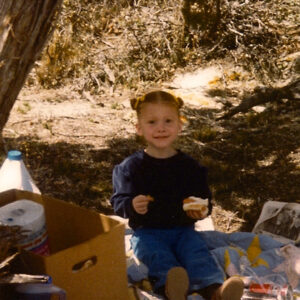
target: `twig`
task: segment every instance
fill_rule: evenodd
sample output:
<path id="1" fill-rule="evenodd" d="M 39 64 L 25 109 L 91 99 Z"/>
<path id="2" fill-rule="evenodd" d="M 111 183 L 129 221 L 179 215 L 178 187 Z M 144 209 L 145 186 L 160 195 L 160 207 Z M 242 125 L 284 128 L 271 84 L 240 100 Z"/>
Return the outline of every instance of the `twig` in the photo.
<path id="1" fill-rule="evenodd" d="M 241 36 L 243 36 L 245 35 L 241 33 L 234 29 L 230 28 L 227 29 L 232 32 Z"/>
<path id="2" fill-rule="evenodd" d="M 135 30 L 131 27 L 129 27 L 129 29 L 132 33 L 140 47 L 144 53 L 147 53 L 146 50 L 141 43 L 137 35 L 136 34 Z"/>
<path id="3" fill-rule="evenodd" d="M 110 43 L 101 39 L 100 41 L 106 45 L 113 49 L 115 49 L 115 47 Z"/>
<path id="4" fill-rule="evenodd" d="M 209 146 L 202 142 L 198 141 L 193 141 L 197 146 L 201 147 L 205 147 L 221 154 L 224 154 L 224 152 L 220 151 L 217 149 L 213 147 Z"/>
<path id="5" fill-rule="evenodd" d="M 50 118 L 45 121 L 50 121 L 54 119 L 71 119 L 76 120 L 81 119 L 77 117 L 67 116 L 51 116 Z M 40 123 L 40 120 L 36 121 L 33 121 L 32 117 L 31 119 L 26 119 L 10 123 L 12 124 L 10 125 L 14 125 L 27 122 L 38 123 Z M 17 133 L 11 129 L 6 129 L 6 128 L 3 130 L 14 132 L 12 133 Z"/>
<path id="6" fill-rule="evenodd" d="M 78 138 L 87 137 L 98 137 L 102 138 L 106 136 L 104 135 L 98 135 L 94 134 L 96 135 L 90 134 L 91 135 L 86 134 L 85 136 L 85 134 L 81 135 L 76 135 L 66 134 L 54 132 L 51 133 L 54 135 L 56 135 L 68 137 L 74 137 Z"/>

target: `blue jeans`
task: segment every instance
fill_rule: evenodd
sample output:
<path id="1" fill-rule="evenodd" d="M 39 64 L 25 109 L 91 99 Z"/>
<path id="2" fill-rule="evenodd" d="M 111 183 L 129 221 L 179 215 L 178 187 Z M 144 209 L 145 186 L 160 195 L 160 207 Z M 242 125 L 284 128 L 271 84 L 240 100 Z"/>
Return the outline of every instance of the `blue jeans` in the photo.
<path id="1" fill-rule="evenodd" d="M 135 231 L 131 239 L 131 245 L 135 255 L 141 261 L 148 267 L 149 271 L 148 278 L 154 282 L 154 291 L 165 285 L 167 273 L 172 267 L 181 266 L 185 268 L 188 274 L 190 282 L 190 291 L 198 290 L 215 283 L 220 284 L 224 283 L 224 274 L 218 267 L 199 232 L 195 231 L 193 227 L 179 227 L 170 229 L 154 229 L 142 228 Z"/>

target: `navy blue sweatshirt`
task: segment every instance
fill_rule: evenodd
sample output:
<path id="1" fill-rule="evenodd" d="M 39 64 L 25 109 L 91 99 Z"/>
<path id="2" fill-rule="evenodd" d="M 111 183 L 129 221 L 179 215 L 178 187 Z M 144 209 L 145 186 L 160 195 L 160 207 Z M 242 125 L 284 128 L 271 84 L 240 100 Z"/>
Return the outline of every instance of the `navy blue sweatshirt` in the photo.
<path id="1" fill-rule="evenodd" d="M 182 208 L 184 198 L 191 196 L 200 197 L 204 199 L 209 197 L 209 214 L 211 211 L 211 192 L 207 183 L 207 169 L 199 164 L 198 162 L 186 154 L 180 151 L 175 155 L 169 158 L 163 159 L 153 158 L 143 151 L 138 151 L 125 159 L 121 164 L 115 166 L 113 173 L 113 194 L 111 198 L 111 203 L 116 214 L 124 218 L 129 218 L 129 226 L 133 229 L 142 228 L 168 228 L 193 225 L 196 220 L 189 218 Z M 141 194 L 144 195 L 149 195 L 155 199 L 148 204 L 148 211 L 144 216 L 135 212 L 132 205 L 132 201 L 134 197 Z"/>

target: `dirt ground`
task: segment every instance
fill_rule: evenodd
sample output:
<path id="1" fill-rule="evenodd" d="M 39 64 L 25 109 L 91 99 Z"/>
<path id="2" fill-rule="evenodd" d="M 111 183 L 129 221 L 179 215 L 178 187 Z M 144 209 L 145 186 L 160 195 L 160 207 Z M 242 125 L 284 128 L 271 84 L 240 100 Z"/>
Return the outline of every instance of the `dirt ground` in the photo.
<path id="1" fill-rule="evenodd" d="M 248 231 L 252 229 L 265 202 L 269 200 L 300 202 L 300 101 L 283 101 L 279 103 L 268 103 L 263 106 L 256 107 L 246 114 L 239 114 L 226 121 L 216 120 L 229 106 L 237 104 L 239 92 L 245 88 L 255 87 L 257 83 L 248 81 L 246 74 L 240 73 L 239 80 L 229 79 L 224 86 L 219 79 L 229 72 L 241 72 L 229 66 L 221 70 L 217 65 L 191 73 L 178 74 L 172 82 L 164 83 L 163 87 L 168 88 L 185 100 L 183 112 L 186 122 L 182 133 L 178 141 L 178 147 L 190 154 L 209 168 L 209 179 L 214 197 L 214 207 L 212 217 L 216 229 L 226 232 L 240 231 Z M 131 91 L 125 89 L 109 91 L 102 96 L 93 96 L 88 93 L 79 94 L 71 87 L 66 87 L 54 90 L 25 87 L 19 95 L 3 133 L 5 150 L 18 148 L 24 153 L 24 160 L 33 178 L 42 193 L 75 203 L 106 214 L 112 214 L 109 199 L 112 191 L 111 176 L 113 167 L 134 151 L 142 147 L 142 143 L 135 135 L 135 113 L 130 109 L 128 100 L 132 95 Z M 4 150 L 1 156 L 4 160 Z"/>
<path id="2" fill-rule="evenodd" d="M 257 86 L 269 86 L 268 77 L 273 87 L 282 86 L 299 77 L 299 7 L 294 0 L 277 1 L 226 1 L 220 26 L 219 39 L 209 47 L 203 47 L 203 31 L 191 30 L 189 36 L 189 47 L 183 47 L 178 29 L 182 28 L 180 1 L 112 1 L 113 5 L 109 7 L 100 1 L 86 1 L 84 10 L 81 1 L 66 1 L 61 21 L 46 52 L 31 73 L 14 106 L 3 132 L 3 146 L 0 153 L 2 161 L 8 149 L 20 149 L 24 155 L 24 161 L 41 192 L 107 214 L 113 214 L 109 201 L 112 191 L 111 179 L 113 167 L 131 153 L 143 147 L 143 142 L 135 136 L 135 113 L 129 108 L 129 100 L 136 90 L 142 90 L 146 82 L 159 82 L 158 88 L 168 89 L 184 100 L 185 104 L 182 113 L 186 121 L 177 146 L 198 160 L 209 169 L 209 181 L 213 194 L 214 207 L 212 217 L 216 229 L 227 232 L 252 230 L 264 203 L 269 200 L 289 202 L 300 202 L 300 101 L 284 99 L 254 107 L 245 113 L 235 115 L 229 119 L 219 119 L 227 110 L 239 104 L 245 94 L 252 93 Z M 166 83 L 165 78 L 174 78 Z"/>

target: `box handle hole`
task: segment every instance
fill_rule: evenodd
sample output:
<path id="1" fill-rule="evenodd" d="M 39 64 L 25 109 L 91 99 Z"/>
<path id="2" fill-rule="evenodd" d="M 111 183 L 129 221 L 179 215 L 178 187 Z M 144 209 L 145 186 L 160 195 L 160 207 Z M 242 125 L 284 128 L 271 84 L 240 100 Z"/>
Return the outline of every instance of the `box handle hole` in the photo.
<path id="1" fill-rule="evenodd" d="M 96 256 L 92 256 L 92 257 L 86 259 L 75 264 L 72 268 L 72 272 L 76 273 L 82 271 L 83 271 L 93 266 L 97 263 L 97 258 Z"/>

